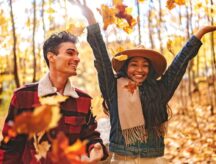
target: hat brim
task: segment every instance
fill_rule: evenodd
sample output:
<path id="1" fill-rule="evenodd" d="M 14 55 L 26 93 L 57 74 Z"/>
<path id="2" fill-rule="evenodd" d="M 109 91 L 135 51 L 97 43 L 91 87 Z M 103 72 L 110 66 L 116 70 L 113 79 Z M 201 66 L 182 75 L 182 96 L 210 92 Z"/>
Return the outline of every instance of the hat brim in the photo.
<path id="1" fill-rule="evenodd" d="M 150 61 L 152 66 L 156 73 L 156 78 L 160 77 L 163 73 L 165 70 L 167 66 L 167 64 L 166 60 L 164 56 L 158 52 L 150 49 L 129 49 L 131 50 L 127 50 L 120 52 L 117 54 L 112 58 L 112 63 L 113 69 L 117 72 L 119 72 L 124 64 L 127 60 L 133 57 L 143 57 L 149 60 Z M 122 55 L 127 55 L 128 57 L 128 59 L 126 60 L 121 60 L 121 61 L 116 59 L 115 57 Z"/>

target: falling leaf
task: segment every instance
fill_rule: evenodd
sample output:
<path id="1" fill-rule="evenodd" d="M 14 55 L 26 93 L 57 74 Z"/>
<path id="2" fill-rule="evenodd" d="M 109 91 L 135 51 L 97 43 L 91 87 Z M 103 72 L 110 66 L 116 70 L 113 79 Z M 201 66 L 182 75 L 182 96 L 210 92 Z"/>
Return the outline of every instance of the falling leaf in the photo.
<path id="1" fill-rule="evenodd" d="M 113 4 L 114 6 L 119 5 L 121 5 L 123 3 L 122 0 L 113 0 Z"/>
<path id="2" fill-rule="evenodd" d="M 121 19 L 117 18 L 116 24 L 118 28 L 122 29 L 123 30 L 127 33 L 129 34 L 133 32 L 132 28 L 134 27 L 130 26 L 129 25 L 125 19 Z M 136 21 L 135 19 L 135 23 L 136 25 Z M 132 23 L 133 25 L 135 24 L 133 23 Z"/>
<path id="3" fill-rule="evenodd" d="M 83 23 L 74 23 L 76 22 L 69 24 L 67 28 L 66 29 L 68 30 L 65 30 L 75 35 L 76 36 L 80 36 L 84 31 L 85 27 Z"/>
<path id="4" fill-rule="evenodd" d="M 116 9 L 112 8 L 110 8 L 106 5 L 101 5 L 101 9 L 97 9 L 102 16 L 104 25 L 103 28 L 105 30 L 106 30 L 108 26 L 114 23 L 115 23 L 116 19 L 115 17 L 116 11 Z"/>
<path id="5" fill-rule="evenodd" d="M 35 156 L 38 161 L 42 158 L 46 158 L 47 154 L 47 153 L 49 150 L 51 145 L 47 142 L 49 141 L 44 141 L 41 143 L 39 144 L 36 140 L 35 142 L 36 138 L 34 141 L 34 145 L 36 153 Z"/>
<path id="6" fill-rule="evenodd" d="M 51 129 L 57 126 L 58 124 L 59 119 L 60 121 L 61 116 L 62 116 L 60 112 L 60 108 L 55 106 L 53 107 L 52 108 L 52 115 L 49 125 L 48 124 L 47 130 Z"/>
<path id="7" fill-rule="evenodd" d="M 120 46 L 116 48 L 114 49 L 115 48 L 111 48 L 111 52 L 113 56 L 120 52 L 124 51 L 126 49 L 124 47 Z"/>
<path id="8" fill-rule="evenodd" d="M 185 5 L 185 0 L 167 0 L 166 5 L 166 7 L 170 10 L 171 10 L 176 7 L 176 4 L 180 6 L 183 5 Z"/>
<path id="9" fill-rule="evenodd" d="M 123 54 L 122 55 L 116 56 L 114 58 L 119 61 L 123 61 L 128 59 L 128 56 Z"/>
<path id="10" fill-rule="evenodd" d="M 1 15 L 0 16 L 0 24 L 1 26 L 5 24 L 6 22 L 7 24 L 7 21 L 5 17 Z"/>
<path id="11" fill-rule="evenodd" d="M 199 12 L 202 7 L 204 7 L 202 2 L 197 2 L 194 6 L 194 10 L 195 12 Z"/>
<path id="12" fill-rule="evenodd" d="M 175 1 L 173 0 L 167 0 L 166 5 L 166 6 L 169 10 L 173 10 L 171 9 L 175 8 Z"/>
<path id="13" fill-rule="evenodd" d="M 185 5 L 185 0 L 174 0 L 176 4 L 181 5 Z"/>
<path id="14" fill-rule="evenodd" d="M 14 124 L 11 130 L 15 133 L 18 134 L 28 134 L 30 139 L 35 133 L 38 133 L 46 130 L 51 120 L 52 114 L 52 110 L 51 106 L 47 105 L 43 105 L 41 106 L 36 108 L 35 111 L 36 112 L 24 112 L 21 114 L 15 117 Z M 9 137 L 11 137 L 10 135 Z"/>
<path id="15" fill-rule="evenodd" d="M 129 81 L 127 85 L 124 86 L 124 88 L 128 89 L 128 91 L 132 94 L 133 94 L 137 87 L 137 84 L 133 82 Z"/>
<path id="16" fill-rule="evenodd" d="M 57 95 L 56 96 L 42 97 L 41 96 L 39 100 L 42 105 L 44 104 L 51 105 L 58 105 L 60 103 L 65 101 L 68 97 L 67 96 Z"/>
<path id="17" fill-rule="evenodd" d="M 55 138 L 52 142 L 52 148 L 51 152 L 48 153 L 48 154 L 50 157 L 53 163 L 61 162 L 60 161 L 64 158 L 66 158 L 64 153 L 64 149 L 68 147 L 69 143 L 68 139 L 64 134 L 63 132 L 59 132 L 57 135 L 56 140 Z"/>
<path id="18" fill-rule="evenodd" d="M 169 39 L 167 42 L 167 48 L 172 55 L 175 56 L 173 49 L 173 45 L 172 40 Z"/>
<path id="19" fill-rule="evenodd" d="M 131 16 L 133 15 L 130 15 L 131 9 L 129 9 L 131 8 L 127 9 L 128 7 L 126 5 L 122 4 L 123 5 L 117 5 L 116 8 L 118 11 L 115 16 L 118 18 L 125 19 L 130 27 L 132 27 L 136 24 L 136 20 Z"/>
<path id="20" fill-rule="evenodd" d="M 64 101 L 68 98 L 64 96 L 54 96 L 50 97 L 40 98 L 41 106 L 35 108 L 33 112 L 24 112 L 17 116 L 15 118 L 10 130 L 8 132 L 8 136 L 5 137 L 4 141 L 7 142 L 18 134 L 27 134 L 31 139 L 35 134 L 39 133 L 50 130 L 50 129 L 56 127 L 58 124 L 59 119 L 60 121 L 61 116 L 60 112 L 59 103 Z"/>
<path id="21" fill-rule="evenodd" d="M 68 138 L 63 134 L 65 133 L 60 132 L 57 136 L 52 142 L 52 151 L 48 153 L 53 163 L 60 163 L 58 162 L 65 163 L 84 163 L 81 161 L 81 157 L 84 155 L 86 155 L 86 141 L 83 141 L 77 140 L 73 145 L 69 146 L 69 142 Z"/>
<path id="22" fill-rule="evenodd" d="M 47 13 L 52 14 L 56 13 L 55 12 L 55 10 L 51 7 L 49 7 L 47 11 L 46 9 Z"/>
<path id="23" fill-rule="evenodd" d="M 86 146 L 87 142 L 86 140 L 84 141 L 77 140 L 74 144 L 70 146 L 65 149 L 65 154 L 69 157 L 72 155 L 77 154 L 75 155 L 81 156 L 86 154 Z"/>

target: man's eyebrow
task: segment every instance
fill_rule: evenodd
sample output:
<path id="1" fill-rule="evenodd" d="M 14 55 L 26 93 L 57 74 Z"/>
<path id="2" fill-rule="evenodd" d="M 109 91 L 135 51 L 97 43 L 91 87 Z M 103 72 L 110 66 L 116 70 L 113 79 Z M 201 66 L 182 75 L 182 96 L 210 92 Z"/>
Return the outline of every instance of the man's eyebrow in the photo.
<path id="1" fill-rule="evenodd" d="M 72 51 L 77 53 L 78 54 L 80 53 L 75 49 L 71 48 L 67 48 L 69 49 L 66 49 L 66 51 Z"/>

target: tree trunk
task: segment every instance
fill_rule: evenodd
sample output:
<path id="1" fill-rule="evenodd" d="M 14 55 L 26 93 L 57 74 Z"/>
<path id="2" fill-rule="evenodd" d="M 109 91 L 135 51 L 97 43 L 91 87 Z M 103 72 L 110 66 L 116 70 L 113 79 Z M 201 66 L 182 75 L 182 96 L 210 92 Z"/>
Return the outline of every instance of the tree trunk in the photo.
<path id="1" fill-rule="evenodd" d="M 141 45 L 141 36 L 140 23 L 140 8 L 138 0 L 136 0 L 137 12 L 138 17 L 137 21 L 138 29 L 138 44 Z"/>
<path id="2" fill-rule="evenodd" d="M 212 80 L 213 94 L 214 92 L 213 98 L 215 98 L 214 101 L 215 106 L 216 104 L 216 97 L 215 99 L 216 95 L 215 80 L 216 77 L 215 76 L 216 72 L 215 74 L 216 70 L 216 62 L 215 55 L 216 57 L 215 50 L 214 37 L 213 32 L 210 34 L 211 48 L 212 64 Z M 213 5 L 213 0 L 210 1 L 211 5 L 211 12 L 212 14 L 213 15 L 213 9 L 214 3 Z M 212 15 L 211 19 L 210 18 L 211 22 L 211 25 L 214 25 L 214 18 Z M 213 103 L 212 105 L 211 112 L 212 116 L 214 113 Z"/>
<path id="3" fill-rule="evenodd" d="M 13 57 L 14 65 L 13 70 L 14 76 L 16 87 L 20 87 L 19 77 L 18 72 L 17 60 L 16 47 L 17 41 L 16 34 L 15 25 L 13 11 L 12 0 L 9 0 L 10 10 L 10 14 L 12 26 L 13 42 Z"/>
<path id="4" fill-rule="evenodd" d="M 32 39 L 32 43 L 33 49 L 32 47 L 33 59 L 33 77 L 32 82 L 35 82 L 36 80 L 36 75 L 37 67 L 36 60 L 35 45 L 35 37 L 36 23 L 36 0 L 34 0 L 33 3 L 33 28 Z"/>
<path id="5" fill-rule="evenodd" d="M 194 63 L 192 59 L 190 63 L 189 62 L 188 71 L 188 93 L 191 104 L 192 105 L 193 105 L 192 96 L 192 81 L 193 75 L 192 68 Z M 187 40 L 190 38 L 190 33 L 191 19 L 189 11 L 189 7 L 186 6 L 186 19 L 187 17 L 186 22 L 186 24 Z"/>
<path id="6" fill-rule="evenodd" d="M 162 13 L 161 0 L 159 0 L 159 18 L 158 23 L 159 21 L 157 28 L 158 33 L 158 37 L 160 44 L 160 51 L 163 55 L 163 49 L 161 35 L 161 29 L 162 17 Z"/>
<path id="7" fill-rule="evenodd" d="M 44 12 L 45 0 L 42 0 L 42 5 L 41 12 L 42 24 L 44 35 L 44 40 L 45 38 L 46 28 L 44 18 Z"/>
<path id="8" fill-rule="evenodd" d="M 151 49 L 155 49 L 154 43 L 153 40 L 153 31 L 152 27 L 151 14 L 152 11 L 151 2 L 149 2 L 149 6 L 148 17 L 148 24 L 149 34 L 149 38 L 151 45 Z"/>

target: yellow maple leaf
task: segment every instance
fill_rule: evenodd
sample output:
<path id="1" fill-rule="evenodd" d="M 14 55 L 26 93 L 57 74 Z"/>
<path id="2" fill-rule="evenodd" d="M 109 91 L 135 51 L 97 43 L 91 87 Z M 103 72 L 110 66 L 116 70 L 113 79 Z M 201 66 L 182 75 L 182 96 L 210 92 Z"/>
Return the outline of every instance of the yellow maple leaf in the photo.
<path id="1" fill-rule="evenodd" d="M 127 7 L 125 10 L 127 14 L 131 14 L 133 9 L 131 7 Z"/>
<path id="2" fill-rule="evenodd" d="M 47 130 L 51 129 L 57 126 L 58 124 L 59 119 L 60 121 L 61 116 L 62 116 L 60 112 L 60 108 L 56 106 L 54 106 L 54 108 L 53 106 L 51 110 L 52 112 L 52 116 L 49 124 Z"/>
<path id="3" fill-rule="evenodd" d="M 134 19 L 131 20 L 131 27 L 125 19 L 120 19 L 118 18 L 116 22 L 116 26 L 121 29 L 125 31 L 125 32 L 129 34 L 133 32 L 132 28 L 134 28 L 132 27 L 136 24 L 136 20 Z"/>
<path id="4" fill-rule="evenodd" d="M 42 158 L 46 158 L 47 154 L 47 153 L 49 150 L 51 146 L 48 142 L 49 141 L 43 141 L 43 142 L 39 144 L 40 143 L 36 141 L 34 137 L 34 144 L 33 142 L 36 152 L 35 156 L 38 161 Z"/>
<path id="5" fill-rule="evenodd" d="M 45 104 L 50 105 L 58 105 L 60 103 L 65 101 L 68 97 L 67 96 L 57 95 L 56 96 L 42 97 L 39 98 L 40 103 L 43 105 Z"/>
<path id="6" fill-rule="evenodd" d="M 194 6 L 194 10 L 197 12 L 203 7 L 203 3 L 201 2 L 197 2 Z"/>
<path id="7" fill-rule="evenodd" d="M 124 51 L 126 49 L 120 46 L 116 48 L 112 48 L 111 51 L 111 53 L 113 56 L 120 52 Z"/>
<path id="8" fill-rule="evenodd" d="M 167 48 L 172 55 L 174 55 L 173 48 L 173 44 L 172 40 L 169 39 L 167 42 Z"/>
<path id="9" fill-rule="evenodd" d="M 83 33 L 85 28 L 84 24 L 80 22 L 78 22 L 74 23 L 76 22 L 72 23 L 68 25 L 67 26 L 66 31 L 67 31 L 75 35 L 75 36 L 79 36 Z"/>
<path id="10" fill-rule="evenodd" d="M 104 25 L 103 28 L 105 31 L 109 25 L 115 23 L 116 19 L 115 16 L 116 12 L 117 12 L 115 8 L 110 8 L 106 5 L 103 5 L 102 3 L 101 8 L 102 9 L 97 9 L 102 16 Z"/>
<path id="11" fill-rule="evenodd" d="M 128 59 L 128 56 L 123 54 L 115 57 L 114 58 L 119 61 L 123 61 Z"/>
<path id="12" fill-rule="evenodd" d="M 167 42 L 167 46 L 168 50 L 172 49 L 172 41 L 169 39 Z"/>
<path id="13" fill-rule="evenodd" d="M 7 24 L 7 22 L 6 18 L 1 14 L 3 13 L 0 13 L 0 25 L 4 25 L 6 22 Z"/>
<path id="14" fill-rule="evenodd" d="M 127 34 L 131 34 L 133 31 L 133 30 L 130 26 L 127 26 L 123 27 L 123 29 Z"/>
<path id="15" fill-rule="evenodd" d="M 138 0 L 139 4 L 140 3 L 144 2 L 144 0 Z"/>
<path id="16" fill-rule="evenodd" d="M 55 12 L 55 10 L 51 7 L 49 7 L 47 11 L 47 13 L 52 14 L 56 13 Z"/>
<path id="17" fill-rule="evenodd" d="M 114 6 L 119 5 L 123 3 L 122 0 L 114 0 L 112 1 Z"/>

